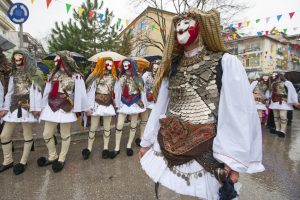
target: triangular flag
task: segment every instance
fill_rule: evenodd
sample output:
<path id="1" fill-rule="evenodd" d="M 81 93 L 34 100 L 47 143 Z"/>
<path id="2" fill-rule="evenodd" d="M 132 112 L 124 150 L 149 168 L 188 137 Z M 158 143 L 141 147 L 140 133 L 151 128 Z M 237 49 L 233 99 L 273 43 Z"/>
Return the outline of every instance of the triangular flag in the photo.
<path id="1" fill-rule="evenodd" d="M 67 13 L 68 13 L 71 7 L 71 4 L 66 3 L 66 7 Z"/>
<path id="2" fill-rule="evenodd" d="M 93 20 L 91 19 L 93 18 L 95 14 L 94 10 L 90 10 L 89 13 L 89 20 Z"/>
<path id="3" fill-rule="evenodd" d="M 266 23 L 268 23 L 270 21 L 270 17 L 267 17 L 266 19 Z"/>
<path id="4" fill-rule="evenodd" d="M 281 19 L 282 15 L 277 15 L 277 20 L 279 21 Z"/>
<path id="5" fill-rule="evenodd" d="M 122 20 L 123 19 L 119 18 L 118 17 L 117 26 L 120 26 Z"/>
<path id="6" fill-rule="evenodd" d="M 133 21 L 132 23 L 132 27 L 135 28 L 136 24 L 136 21 Z"/>
<path id="7" fill-rule="evenodd" d="M 104 15 L 105 14 L 99 13 L 100 22 L 101 22 L 105 19 L 103 19 Z"/>
<path id="8" fill-rule="evenodd" d="M 34 0 L 31 0 L 31 3 L 34 4 Z"/>
<path id="9" fill-rule="evenodd" d="M 235 33 L 233 33 L 233 39 L 236 39 L 237 38 L 237 34 Z"/>
<path id="10" fill-rule="evenodd" d="M 238 23 L 238 27 L 240 30 L 242 23 L 242 22 Z"/>
<path id="11" fill-rule="evenodd" d="M 260 36 L 263 34 L 261 32 L 257 32 L 257 35 Z"/>
<path id="12" fill-rule="evenodd" d="M 229 39 L 229 33 L 226 33 L 226 39 Z"/>
<path id="13" fill-rule="evenodd" d="M 129 20 L 125 20 L 125 25 L 128 26 L 129 22 Z"/>
<path id="14" fill-rule="evenodd" d="M 156 30 L 156 28 L 155 24 L 152 24 L 151 26 L 152 32 L 155 28 Z"/>
<path id="15" fill-rule="evenodd" d="M 284 34 L 286 34 L 287 30 L 287 28 L 283 29 Z"/>
<path id="16" fill-rule="evenodd" d="M 48 8 L 52 1 L 53 0 L 46 0 L 47 5 L 47 9 Z"/>
<path id="17" fill-rule="evenodd" d="M 249 27 L 250 23 L 250 21 L 247 21 L 246 24 L 247 27 Z"/>
<path id="18" fill-rule="evenodd" d="M 230 24 L 229 27 L 231 30 L 233 28 L 233 24 Z"/>
<path id="19" fill-rule="evenodd" d="M 265 35 L 268 36 L 269 31 L 265 31 Z"/>
<path id="20" fill-rule="evenodd" d="M 260 19 L 256 19 L 256 23 L 259 23 L 260 21 Z"/>
<path id="21" fill-rule="evenodd" d="M 279 33 L 279 31 L 278 30 L 274 30 L 275 35 L 278 35 Z"/>
<path id="22" fill-rule="evenodd" d="M 84 11 L 85 11 L 84 8 L 80 7 L 78 7 L 78 14 L 80 18 L 82 16 Z"/>
<path id="23" fill-rule="evenodd" d="M 294 17 L 295 12 L 291 12 L 290 14 L 289 12 L 290 19 L 292 19 L 293 15 Z"/>
<path id="24" fill-rule="evenodd" d="M 294 27 L 293 29 L 295 32 L 298 28 L 299 27 Z"/>

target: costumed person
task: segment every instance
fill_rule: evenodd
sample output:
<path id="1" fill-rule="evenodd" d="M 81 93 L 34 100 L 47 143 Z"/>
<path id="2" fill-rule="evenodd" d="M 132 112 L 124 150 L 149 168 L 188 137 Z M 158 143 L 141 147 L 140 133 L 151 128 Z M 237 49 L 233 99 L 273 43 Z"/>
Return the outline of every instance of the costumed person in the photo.
<path id="1" fill-rule="evenodd" d="M 1 134 L 4 124 L 3 120 L 2 120 L 4 112 L 2 112 L 2 110 L 4 102 L 4 98 L 7 93 L 8 89 L 8 85 L 10 76 L 12 71 L 12 67 L 10 62 L 8 61 L 6 57 L 0 49 L 0 134 Z"/>
<path id="2" fill-rule="evenodd" d="M 132 143 L 136 134 L 138 114 L 143 112 L 146 110 L 144 106 L 145 104 L 142 97 L 143 93 L 143 82 L 142 77 L 138 75 L 137 70 L 137 62 L 129 58 L 125 58 L 121 63 L 120 72 L 120 76 L 119 80 L 115 84 L 115 89 L 114 87 L 115 95 L 115 102 L 117 109 L 118 114 L 116 130 L 116 145 L 114 150 L 110 152 L 110 158 L 115 158 L 120 152 L 120 145 L 124 123 L 128 114 L 130 117 L 130 130 L 129 137 L 126 149 L 127 156 L 133 156 Z"/>
<path id="3" fill-rule="evenodd" d="M 142 168 L 151 179 L 156 182 L 156 186 L 160 184 L 180 194 L 192 196 L 202 199 L 214 200 L 219 199 L 232 199 L 237 196 L 237 192 L 234 188 L 234 184 L 238 181 L 239 173 L 251 173 L 263 171 L 262 158 L 262 137 L 260 124 L 249 82 L 245 71 L 240 61 L 234 56 L 227 53 L 221 33 L 219 12 L 212 10 L 208 12 L 202 12 L 196 8 L 186 13 L 174 17 L 172 23 L 169 37 L 162 60 L 162 66 L 154 85 L 153 91 L 156 102 L 149 118 L 141 144 L 139 155 Z"/>
<path id="4" fill-rule="evenodd" d="M 257 77 L 255 81 L 252 82 L 250 86 L 253 92 L 254 99 L 256 103 L 256 106 L 257 110 L 261 123 L 263 122 L 263 112 L 266 112 L 267 110 L 266 104 L 270 95 L 269 90 L 269 85 L 268 76 L 265 76 L 261 77 Z"/>
<path id="5" fill-rule="evenodd" d="M 146 103 L 145 108 L 146 106 L 146 111 L 140 114 L 141 118 L 140 125 L 140 138 L 137 138 L 135 141 L 136 145 L 139 146 L 140 146 L 141 139 L 143 136 L 145 128 L 146 125 L 150 114 L 154 104 L 153 93 L 153 86 L 156 75 L 158 70 L 160 66 L 160 60 L 156 60 L 150 63 L 150 69 L 143 74 L 142 79 L 143 77 L 144 87 L 144 95 L 146 99 L 144 100 Z"/>
<path id="6" fill-rule="evenodd" d="M 273 80 L 274 80 L 271 87 L 272 89 L 271 98 L 271 102 L 269 108 L 273 110 L 274 120 L 276 129 L 275 133 L 280 137 L 285 137 L 286 135 L 287 121 L 287 111 L 289 110 L 293 110 L 293 106 L 299 107 L 297 106 L 299 106 L 297 93 L 293 85 L 290 81 L 286 80 L 283 75 L 277 72 L 273 73 Z"/>
<path id="7" fill-rule="evenodd" d="M 48 158 L 44 157 L 40 157 L 37 161 L 39 167 L 51 165 L 54 172 L 58 172 L 62 170 L 64 166 L 67 153 L 69 149 L 71 139 L 71 135 L 70 131 L 71 127 L 71 123 L 77 120 L 76 112 L 77 113 L 88 110 L 88 100 L 87 98 L 84 80 L 76 64 L 69 51 L 58 51 L 54 60 L 56 66 L 50 75 L 43 94 L 43 108 L 40 119 L 45 121 L 45 125 L 43 135 L 44 140 L 48 149 Z M 57 153 L 54 138 L 54 133 L 59 122 L 62 143 L 61 141 L 61 150 L 59 156 Z"/>
<path id="8" fill-rule="evenodd" d="M 86 83 L 87 92 L 89 103 L 89 111 L 85 112 L 87 116 L 91 116 L 91 125 L 88 137 L 88 148 L 83 149 L 82 154 L 84 159 L 88 159 L 92 150 L 93 143 L 95 139 L 95 134 L 99 125 L 100 117 L 103 117 L 103 122 L 104 130 L 103 135 L 104 147 L 102 153 L 102 158 L 106 159 L 109 158 L 109 153 L 108 146 L 110 138 L 111 132 L 111 124 L 112 116 L 115 116 L 116 114 L 113 102 L 114 100 L 114 86 L 117 79 L 117 73 L 112 58 L 108 57 L 99 58 L 97 62 L 96 67 L 89 77 L 87 78 Z"/>
<path id="9" fill-rule="evenodd" d="M 13 167 L 13 170 L 16 175 L 23 173 L 26 169 L 28 158 L 31 150 L 33 150 L 33 140 L 32 129 L 33 123 L 37 122 L 42 108 L 42 92 L 44 84 L 43 74 L 37 67 L 35 58 L 25 49 L 21 49 L 13 52 L 12 61 L 12 73 L 9 79 L 8 85 L 2 110 L 2 114 L 5 124 L 1 134 L 1 141 L 4 158 L 4 162 L 0 167 L 0 172 Z M 24 145 L 22 157 L 19 163 L 13 166 L 12 147 L 12 135 L 14 132 L 16 125 L 20 123 L 22 124 L 24 140 Z"/>

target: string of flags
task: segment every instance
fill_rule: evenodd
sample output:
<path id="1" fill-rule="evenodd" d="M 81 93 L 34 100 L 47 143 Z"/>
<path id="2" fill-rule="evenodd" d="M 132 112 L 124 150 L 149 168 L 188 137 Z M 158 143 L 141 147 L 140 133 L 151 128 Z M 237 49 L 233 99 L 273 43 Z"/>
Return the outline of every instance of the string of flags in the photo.
<path id="1" fill-rule="evenodd" d="M 296 13 L 296 11 L 295 11 L 284 14 L 281 14 L 274 16 L 271 16 L 263 18 L 259 18 L 251 20 L 248 20 L 236 23 L 230 23 L 228 26 L 228 28 L 232 29 L 235 28 L 239 29 L 243 28 L 248 27 L 252 24 L 258 24 L 264 22 L 267 24 L 268 24 L 273 17 L 275 17 L 276 21 L 279 22 L 282 18 L 283 16 L 287 16 L 291 21 L 292 19 Z M 300 12 L 300 11 L 297 11 L 297 13 Z"/>
<path id="2" fill-rule="evenodd" d="M 86 9 L 81 6 L 79 6 L 69 3 L 65 3 L 61 1 L 57 0 L 53 1 L 57 3 L 65 4 L 66 10 L 66 12 L 68 15 L 72 7 L 73 8 L 77 8 L 77 12 L 79 16 L 79 17 L 83 17 L 82 16 L 84 12 L 88 12 L 89 19 L 91 20 L 96 14 L 100 21 L 100 22 L 104 21 L 105 14 L 100 12 L 96 9 L 88 10 L 90 11 L 84 10 Z M 120 26 L 123 21 L 127 27 L 129 24 L 129 20 L 127 19 L 117 18 L 117 24 Z M 47 8 L 49 8 L 50 7 L 53 0 L 45 0 Z M 33 5 L 35 2 L 35 0 L 30 0 Z"/>

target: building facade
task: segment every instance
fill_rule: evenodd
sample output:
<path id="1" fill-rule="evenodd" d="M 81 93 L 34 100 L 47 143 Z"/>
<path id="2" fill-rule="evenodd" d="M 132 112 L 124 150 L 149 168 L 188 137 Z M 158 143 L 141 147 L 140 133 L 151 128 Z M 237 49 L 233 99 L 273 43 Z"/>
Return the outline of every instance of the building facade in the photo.
<path id="1" fill-rule="evenodd" d="M 256 36 L 251 36 L 243 37 L 235 39 L 226 40 L 226 44 L 228 48 L 231 53 L 237 55 L 242 62 L 247 72 L 248 71 L 260 71 L 268 73 L 279 70 L 282 71 L 289 71 L 296 70 L 300 71 L 300 69 L 298 66 L 299 58 L 300 42 L 294 39 L 289 38 L 285 35 L 281 33 L 277 33 L 279 34 Z"/>
<path id="2" fill-rule="evenodd" d="M 9 8 L 12 4 L 11 0 L 1 0 L 0 3 L 0 34 L 4 34 L 9 31 L 14 30 L 16 30 L 12 22 L 11 24 L 9 17 L 8 19 L 7 13 Z"/>
<path id="3" fill-rule="evenodd" d="M 151 7 L 148 7 L 137 17 L 120 33 L 121 37 L 125 34 L 130 30 L 131 30 L 133 36 L 132 43 L 132 47 L 131 56 L 157 55 L 162 55 L 164 43 L 162 34 L 161 29 L 165 35 L 164 39 L 167 38 L 170 29 L 172 18 L 177 14 L 170 12 L 156 9 Z M 159 21 L 166 26 L 159 27 L 153 20 Z M 152 46 L 150 43 L 151 40 Z"/>

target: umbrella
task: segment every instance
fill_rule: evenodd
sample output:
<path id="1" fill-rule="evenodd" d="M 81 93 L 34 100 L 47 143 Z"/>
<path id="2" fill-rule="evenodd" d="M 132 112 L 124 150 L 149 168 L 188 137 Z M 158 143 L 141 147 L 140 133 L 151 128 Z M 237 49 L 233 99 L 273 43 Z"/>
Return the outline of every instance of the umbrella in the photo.
<path id="1" fill-rule="evenodd" d="M 39 61 L 38 60 L 37 65 L 44 74 L 45 75 L 47 75 L 49 73 L 49 69 L 48 66 L 43 63 Z"/>
<path id="2" fill-rule="evenodd" d="M 115 52 L 109 51 L 104 51 L 106 52 L 101 52 L 96 54 L 87 60 L 94 62 L 97 62 L 98 57 L 99 58 L 106 57 L 110 57 L 114 60 L 112 61 L 120 61 L 126 58 L 126 57 L 122 55 Z"/>
<path id="3" fill-rule="evenodd" d="M 161 60 L 162 58 L 162 56 L 158 55 L 146 55 L 142 57 L 144 58 L 150 62 L 152 62 L 156 60 Z"/>
<path id="4" fill-rule="evenodd" d="M 145 69 L 149 68 L 150 64 L 150 62 L 144 58 L 140 57 L 133 57 L 131 58 L 137 61 L 138 68 L 138 72 L 141 73 L 143 73 Z"/>
<path id="5" fill-rule="evenodd" d="M 78 53 L 74 52 L 71 52 L 71 54 L 72 56 L 75 61 L 86 61 L 86 58 L 82 55 Z M 55 56 L 56 58 L 56 53 L 53 53 L 49 54 L 46 58 L 45 56 L 44 60 L 54 60 Z"/>
<path id="6" fill-rule="evenodd" d="M 0 35 L 0 50 L 2 51 L 6 51 L 15 47 L 16 45 L 11 42 L 3 37 L 3 36 Z"/>

